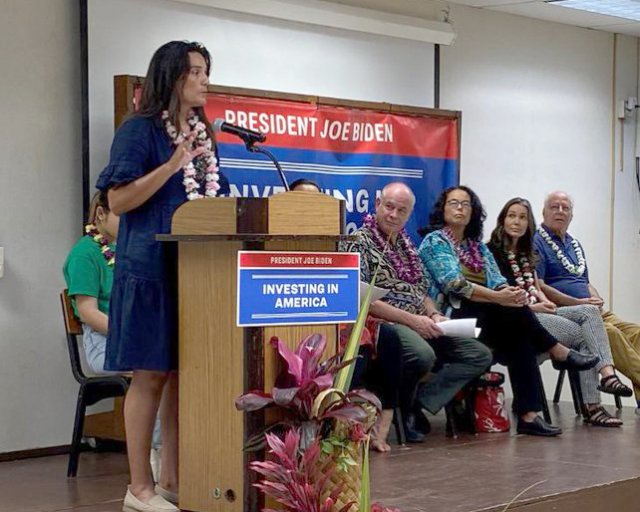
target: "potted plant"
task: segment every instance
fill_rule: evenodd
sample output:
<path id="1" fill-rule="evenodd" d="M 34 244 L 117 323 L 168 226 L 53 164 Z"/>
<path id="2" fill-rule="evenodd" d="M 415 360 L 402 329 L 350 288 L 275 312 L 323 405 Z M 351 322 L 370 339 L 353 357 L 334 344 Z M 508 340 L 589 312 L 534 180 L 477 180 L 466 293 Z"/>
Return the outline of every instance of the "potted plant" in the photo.
<path id="1" fill-rule="evenodd" d="M 261 449 L 266 444 L 269 448 L 269 458 L 263 462 L 252 462 L 249 467 L 262 475 L 264 479 L 255 486 L 277 501 L 288 510 L 299 512 L 347 512 L 360 509 L 363 501 L 368 502 L 368 445 L 369 433 L 381 408 L 378 398 L 366 390 L 344 391 L 333 386 L 340 371 L 348 370 L 354 359 L 344 360 L 344 353 L 323 360 L 327 339 L 317 333 L 302 340 L 294 352 L 276 337 L 269 342 L 278 352 L 283 367 L 270 393 L 251 391 L 237 398 L 236 405 L 237 410 L 250 412 L 269 407 L 287 411 L 285 417 L 248 442 L 248 449 Z M 366 498 L 362 499 L 363 484 L 367 487 Z M 285 433 L 282 439 L 272 432 Z M 363 483 L 363 470 L 367 479 Z"/>
<path id="2" fill-rule="evenodd" d="M 367 317 L 373 288 L 378 270 L 376 269 L 349 338 L 342 352 L 323 361 L 327 338 L 318 334 L 311 335 L 301 341 L 294 352 L 277 338 L 272 338 L 271 343 L 278 351 L 283 367 L 270 394 L 259 390 L 244 394 L 236 400 L 236 409 L 249 413 L 266 407 L 276 407 L 288 412 L 287 418 L 269 427 L 270 431 L 284 430 L 284 440 L 269 432 L 261 433 L 248 443 L 247 449 L 261 449 L 265 444 L 269 446 L 268 460 L 252 462 L 249 467 L 263 476 L 263 480 L 255 485 L 291 512 L 353 512 L 354 507 L 359 512 L 400 512 L 370 502 L 368 450 L 369 434 L 382 407 L 376 396 L 365 390 L 350 390 L 355 360 Z M 265 508 L 262 512 L 274 512 Z"/>

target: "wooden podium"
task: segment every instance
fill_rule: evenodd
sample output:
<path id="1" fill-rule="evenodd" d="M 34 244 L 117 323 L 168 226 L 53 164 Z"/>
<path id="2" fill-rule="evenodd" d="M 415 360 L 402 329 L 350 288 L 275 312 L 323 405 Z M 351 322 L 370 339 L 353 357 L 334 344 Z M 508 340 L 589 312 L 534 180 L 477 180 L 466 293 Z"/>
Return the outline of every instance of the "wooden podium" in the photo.
<path id="1" fill-rule="evenodd" d="M 238 250 L 335 251 L 345 227 L 344 202 L 322 194 L 306 192 L 287 192 L 266 198 L 222 198 L 202 199 L 185 203 L 173 214 L 171 235 L 158 235 L 158 241 L 178 242 L 179 318 L 180 331 L 179 368 L 180 373 L 179 452 L 180 509 L 198 512 L 228 511 L 239 512 L 260 510 L 260 496 L 251 485 L 257 478 L 246 467 L 252 456 L 243 451 L 245 440 L 265 426 L 264 413 L 244 414 L 235 410 L 234 401 L 242 393 L 252 389 L 270 390 L 278 371 L 276 353 L 267 343 L 275 335 L 294 348 L 305 335 L 317 332 L 324 333 L 328 338 L 329 352 L 335 352 L 337 345 L 337 329 L 335 325 L 284 326 L 240 328 L 236 326 L 237 277 L 237 254 Z"/>

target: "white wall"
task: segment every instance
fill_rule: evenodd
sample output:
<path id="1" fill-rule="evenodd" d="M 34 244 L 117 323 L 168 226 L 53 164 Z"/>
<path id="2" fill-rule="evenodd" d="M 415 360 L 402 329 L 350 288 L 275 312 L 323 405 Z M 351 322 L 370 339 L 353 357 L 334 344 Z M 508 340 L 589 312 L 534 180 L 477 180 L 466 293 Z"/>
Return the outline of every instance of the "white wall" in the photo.
<path id="1" fill-rule="evenodd" d="M 613 273 L 612 284 L 613 288 L 612 309 L 624 319 L 640 322 L 640 275 L 637 271 L 640 254 L 640 196 L 635 174 L 635 153 L 640 150 L 640 144 L 636 145 L 636 136 L 637 124 L 640 113 L 637 109 L 634 113 L 629 115 L 622 121 L 616 120 L 616 139 L 615 164 L 612 172 L 615 179 L 613 212 L 614 216 L 612 269 Z M 638 49 L 639 39 L 631 37 L 618 36 L 616 51 L 616 103 L 632 96 L 638 98 L 638 60 L 640 56 Z"/>
<path id="2" fill-rule="evenodd" d="M 0 280 L 0 426 L 0 452 L 69 443 L 77 387 L 70 374 L 57 295 L 63 284 L 60 269 L 66 254 L 79 233 L 80 207 L 80 91 L 77 0 L 4 0 L 0 22 L 0 61 L 3 70 L 0 105 L 5 121 L 0 127 L 0 147 L 4 163 L 0 178 L 0 246 L 5 246 L 5 277 Z M 454 47 L 442 49 L 442 107 L 463 110 L 462 181 L 477 189 L 489 211 L 489 229 L 503 201 L 514 195 L 527 195 L 539 211 L 545 193 L 554 188 L 570 189 L 576 200 L 576 217 L 572 230 L 586 245 L 594 281 L 605 295 L 609 286 L 609 224 L 612 160 L 613 35 L 456 6 L 452 11 L 458 39 Z M 235 27 L 263 44 L 264 58 L 275 58 L 287 81 L 263 67 L 240 66 L 241 54 L 214 40 L 214 83 L 405 103 L 428 105 L 432 97 L 427 75 L 432 55 L 410 43 L 381 42 L 369 36 L 353 36 L 225 14 L 220 15 L 197 9 L 219 29 Z M 636 130 L 631 120 L 625 122 L 625 168 L 615 174 L 614 308 L 632 320 L 640 320 L 636 305 L 640 296 L 637 273 L 640 208 L 633 182 L 631 143 Z M 143 74 L 151 51 L 170 36 L 156 30 L 123 48 L 95 49 L 94 57 L 113 67 L 115 55 L 125 64 L 109 73 Z M 357 70 L 358 78 L 312 74 L 309 62 L 289 57 L 287 70 L 279 56 L 281 37 L 290 37 L 296 31 L 299 44 L 321 41 L 331 56 L 324 64 L 340 63 L 332 72 Z M 636 95 L 637 39 L 619 38 L 615 89 L 618 96 Z M 168 9 L 174 4 L 165 0 L 139 0 L 135 5 Z M 120 23 L 133 27 L 134 21 L 117 17 L 108 21 L 111 30 Z M 108 146 L 110 123 L 94 142 Z M 153 19 L 134 20 L 137 26 L 154 30 Z M 556 374 L 546 367 L 549 394 Z M 112 94 L 107 86 L 99 85 L 91 94 Z M 401 65 L 391 66 L 397 52 L 402 53 Z M 122 5 L 124 0 L 111 0 L 101 4 Z M 185 33 L 170 37 L 205 38 Z M 310 60 L 322 58 L 323 52 L 315 52 Z M 407 70 L 406 58 L 417 63 Z M 394 51 L 378 48 L 388 44 Z"/>
<path id="3" fill-rule="evenodd" d="M 63 286 L 61 267 L 71 245 L 81 231 L 81 137 L 80 130 L 79 11 L 75 0 L 3 0 L 0 21 L 0 67 L 2 74 L 0 89 L 0 110 L 3 120 L 0 124 L 0 153 L 2 157 L 0 176 L 0 246 L 5 247 L 5 270 L 0 285 L 0 452 L 65 444 L 70 442 L 77 387 L 70 372 L 58 295 Z"/>
<path id="4" fill-rule="evenodd" d="M 454 46 L 442 48 L 442 108 L 462 109 L 461 183 L 471 186 L 481 197 L 488 214 L 485 230 L 486 238 L 495 225 L 497 214 L 508 199 L 518 195 L 529 199 L 540 223 L 544 196 L 555 189 L 567 190 L 575 199 L 575 215 L 570 230 L 584 244 L 590 269 L 590 279 L 609 302 L 610 271 L 612 143 L 614 34 L 596 31 L 455 5 L 452 9 L 452 18 L 457 37 Z M 638 193 L 631 188 L 631 166 L 627 155 L 625 172 L 616 174 L 615 230 L 616 234 L 614 300 L 617 310 L 631 320 L 640 321 L 638 276 L 628 274 L 639 255 Z M 617 55 L 617 91 L 636 96 L 637 56 L 635 38 L 621 38 Z M 547 393 L 552 394 L 557 374 L 548 363 L 542 366 Z M 625 123 L 628 154 L 635 135 L 633 123 Z M 569 388 L 566 384 L 562 399 L 570 400 Z"/>
<path id="5" fill-rule="evenodd" d="M 442 50 L 442 107 L 459 109 L 463 112 L 461 181 L 476 189 L 484 203 L 488 214 L 486 236 L 493 229 L 498 212 L 507 200 L 515 196 L 523 196 L 531 201 L 539 222 L 545 194 L 556 189 L 568 190 L 576 199 L 575 218 L 570 230 L 583 242 L 589 261 L 591 278 L 602 291 L 607 292 L 609 261 L 609 186 L 611 162 L 611 114 L 613 34 L 588 30 L 509 15 L 456 7 L 452 14 L 458 36 L 454 46 Z"/>
<path id="6" fill-rule="evenodd" d="M 5 275 L 0 284 L 0 453 L 69 443 L 77 388 L 70 373 L 57 294 L 64 286 L 61 269 L 66 254 L 81 232 L 81 173 L 79 12 L 77 0 L 8 0 L 3 3 L 0 24 L 0 60 L 4 74 L 0 91 L 0 105 L 5 121 L 0 129 L 5 168 L 0 176 L 0 245 L 5 247 Z M 212 82 L 217 84 L 364 100 L 430 106 L 433 101 L 433 45 L 266 19 L 164 0 L 89 0 L 91 152 L 92 184 L 106 162 L 113 131 L 113 74 L 144 75 L 151 55 L 160 44 L 172 39 L 186 39 L 204 42 L 213 54 Z M 15 176 L 5 169 L 16 168 Z"/>
<path id="7" fill-rule="evenodd" d="M 145 75 L 151 55 L 162 44 L 172 39 L 202 41 L 212 54 L 211 83 L 215 84 L 332 97 L 433 107 L 433 45 L 429 44 L 276 20 L 165 0 L 89 0 L 89 41 L 91 164 L 92 184 L 108 160 L 108 149 L 113 133 L 113 76 L 119 74 Z"/>

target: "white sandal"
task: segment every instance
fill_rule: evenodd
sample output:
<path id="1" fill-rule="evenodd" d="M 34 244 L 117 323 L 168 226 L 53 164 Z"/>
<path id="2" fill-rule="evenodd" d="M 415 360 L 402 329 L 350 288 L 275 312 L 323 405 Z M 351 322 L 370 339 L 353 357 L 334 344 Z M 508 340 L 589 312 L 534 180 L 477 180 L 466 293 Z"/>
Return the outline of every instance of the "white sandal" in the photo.
<path id="1" fill-rule="evenodd" d="M 127 489 L 122 508 L 123 512 L 179 512 L 179 509 L 174 505 L 161 496 L 157 494 L 147 502 L 143 502 L 133 495 L 129 489 Z"/>

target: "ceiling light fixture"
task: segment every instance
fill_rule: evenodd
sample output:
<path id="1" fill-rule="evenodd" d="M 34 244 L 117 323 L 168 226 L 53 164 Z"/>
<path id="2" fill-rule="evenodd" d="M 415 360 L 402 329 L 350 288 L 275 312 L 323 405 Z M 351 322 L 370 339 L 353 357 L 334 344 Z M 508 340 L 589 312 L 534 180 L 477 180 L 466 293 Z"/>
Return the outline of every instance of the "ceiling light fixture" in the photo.
<path id="1" fill-rule="evenodd" d="M 640 0 L 545 0 L 545 2 L 551 5 L 579 10 L 636 21 L 640 21 Z"/>

